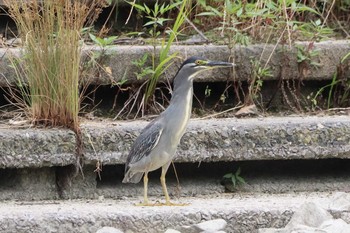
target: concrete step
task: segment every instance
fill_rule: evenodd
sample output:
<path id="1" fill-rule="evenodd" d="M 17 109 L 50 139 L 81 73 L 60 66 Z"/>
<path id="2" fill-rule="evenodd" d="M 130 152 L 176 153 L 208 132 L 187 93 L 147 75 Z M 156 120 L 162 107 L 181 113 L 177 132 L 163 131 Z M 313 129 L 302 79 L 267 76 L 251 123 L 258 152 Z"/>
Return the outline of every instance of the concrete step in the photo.
<path id="1" fill-rule="evenodd" d="M 221 60 L 225 61 L 231 58 L 237 65 L 234 70 L 222 69 L 221 70 L 209 71 L 197 77 L 195 81 L 203 82 L 222 82 L 242 80 L 248 80 L 251 76 L 253 70 L 251 60 L 257 58 L 264 67 L 266 63 L 270 67 L 272 76 L 265 79 L 279 80 L 281 77 L 285 80 L 289 79 L 316 80 L 331 80 L 342 58 L 347 54 L 350 49 L 350 44 L 348 40 L 338 40 L 336 41 L 326 41 L 313 43 L 313 50 L 318 51 L 318 55 L 311 58 L 313 62 L 318 62 L 320 66 L 315 67 L 305 64 L 301 67 L 297 60 L 297 51 L 296 47 L 289 48 L 285 45 L 265 44 L 258 44 L 246 46 L 237 46 L 231 51 L 228 46 L 206 45 L 193 45 L 187 46 L 174 44 L 171 49 L 170 53 L 178 53 L 179 57 L 186 58 L 194 55 L 201 56 L 214 60 Z M 145 80 L 137 80 L 134 73 L 139 72 L 139 68 L 131 63 L 141 58 L 146 54 L 150 54 L 154 51 L 152 46 L 120 45 L 108 47 L 105 52 L 106 56 L 105 63 L 99 65 L 103 67 L 108 67 L 108 72 L 102 72 L 89 80 L 89 83 L 108 85 L 119 82 L 124 78 L 130 83 L 141 82 Z M 15 84 L 16 80 L 15 74 L 13 70 L 10 66 L 10 62 L 7 56 L 20 56 L 20 48 L 0 48 L 0 55 L 3 59 L 0 65 L 0 70 L 4 73 L 0 77 L 0 86 L 6 86 L 10 83 Z M 176 73 L 182 61 L 178 60 L 174 62 L 163 76 L 162 79 L 172 79 Z M 101 52 L 99 48 L 87 45 L 84 49 L 85 53 Z M 308 47 L 310 42 L 296 42 L 295 45 Z"/>
<path id="2" fill-rule="evenodd" d="M 233 191 L 243 193 L 265 193 L 276 194 L 296 192 L 314 192 L 319 191 L 326 192 L 333 191 L 350 192 L 350 178 L 348 174 L 348 169 L 350 165 L 350 160 L 338 159 L 328 159 L 324 160 L 304 160 L 260 161 L 227 162 L 213 163 L 175 163 L 179 180 L 179 184 L 171 166 L 167 174 L 167 185 L 170 196 L 175 198 L 182 197 L 199 197 L 205 195 L 215 195 Z M 80 175 L 68 180 L 65 189 L 58 189 L 57 184 L 59 176 L 58 172 L 61 167 L 9 169 L 0 169 L 0 200 L 38 201 L 43 200 L 55 200 L 60 198 L 69 199 L 79 199 L 84 198 L 95 199 L 100 197 L 116 199 L 138 197 L 141 201 L 143 193 L 143 183 L 133 184 L 122 184 L 124 173 L 124 165 L 107 165 L 102 167 L 101 178 L 94 172 L 95 166 L 87 165 L 83 168 L 84 178 Z M 159 180 L 160 170 L 149 173 L 149 196 L 163 198 L 163 194 Z M 236 171 L 239 166 L 241 170 L 241 177 L 245 179 L 245 184 L 233 187 L 231 181 L 223 179 L 223 176 Z"/>
<path id="3" fill-rule="evenodd" d="M 163 232 L 167 229 L 185 225 L 190 225 L 207 220 L 220 218 L 226 220 L 228 224 L 225 231 L 234 233 L 247 232 L 257 232 L 259 228 L 274 227 L 284 227 L 290 219 L 293 213 L 305 202 L 313 202 L 329 211 L 336 218 L 340 218 L 349 223 L 350 217 L 348 208 L 339 208 L 335 199 L 339 193 L 325 192 L 314 192 L 312 193 L 266 194 L 229 194 L 191 198 L 189 197 L 173 201 L 177 203 L 188 204 L 184 206 L 161 206 L 145 207 L 135 206 L 139 201 L 135 199 L 119 199 L 79 200 L 32 202 L 0 202 L 0 232 L 7 232 L 94 232 L 105 226 L 115 227 L 126 232 Z M 350 198 L 350 193 L 343 193 L 343 198 Z M 153 202 L 159 201 L 153 198 Z"/>
<path id="4" fill-rule="evenodd" d="M 292 191 L 349 191 L 350 179 L 346 171 L 350 160 L 350 118 L 346 116 L 328 116 L 320 117 L 312 116 L 296 117 L 271 117 L 261 118 L 192 120 L 178 150 L 175 160 L 175 164 L 180 180 L 180 190 L 171 167 L 167 175 L 169 191 L 172 196 L 187 196 L 210 195 L 226 192 L 224 186 L 220 184 L 223 176 L 241 167 L 247 184 L 239 188 L 240 192 L 275 193 L 284 193 Z M 142 194 L 142 183 L 127 185 L 121 183 L 124 171 L 124 163 L 131 144 L 147 122 L 143 121 L 118 122 L 106 121 L 98 122 L 87 121 L 82 123 L 82 128 L 85 153 L 84 178 L 80 175 L 72 179 L 68 177 L 71 167 L 75 162 L 75 136 L 73 132 L 63 129 L 17 128 L 2 125 L 0 132 L 0 200 L 45 200 L 62 198 L 95 198 L 102 196 L 109 198 L 132 197 Z M 151 172 L 149 194 L 159 197 L 162 193 L 159 184 L 159 173 Z M 101 181 L 95 171 L 97 160 L 102 164 Z M 65 182 L 64 189 L 58 189 L 60 182 Z"/>
<path id="5" fill-rule="evenodd" d="M 190 162 L 209 162 L 232 161 L 265 160 L 316 159 L 338 158 L 343 159 L 350 158 L 350 118 L 346 116 L 297 116 L 293 117 L 267 117 L 238 119 L 234 118 L 201 120 L 191 119 L 188 129 L 181 142 L 174 161 L 179 163 Z M 0 168 L 32 168 L 74 165 L 75 159 L 75 136 L 72 131 L 61 129 L 16 128 L 6 125 L 0 125 Z M 82 123 L 83 140 L 85 149 L 84 157 L 86 165 L 95 165 L 98 160 L 104 165 L 123 164 L 129 151 L 131 144 L 147 122 L 143 121 L 111 121 L 106 120 L 98 122 L 87 121 Z"/>
<path id="6" fill-rule="evenodd" d="M 177 162 L 208 162 L 231 161 L 264 160 L 309 159 L 342 158 L 350 158 L 350 118 L 346 116 L 327 116 L 323 117 L 311 116 L 297 116 L 293 117 L 268 117 L 239 119 L 234 118 L 199 120 L 191 120 L 187 130 L 179 145 L 177 154 L 173 161 Z M 87 122 L 82 124 L 85 137 L 84 141 L 86 150 L 85 158 L 88 164 L 99 159 L 103 164 L 120 164 L 124 163 L 129 147 L 136 137 L 141 129 L 145 127 L 148 122 L 132 121 L 130 122 Z"/>

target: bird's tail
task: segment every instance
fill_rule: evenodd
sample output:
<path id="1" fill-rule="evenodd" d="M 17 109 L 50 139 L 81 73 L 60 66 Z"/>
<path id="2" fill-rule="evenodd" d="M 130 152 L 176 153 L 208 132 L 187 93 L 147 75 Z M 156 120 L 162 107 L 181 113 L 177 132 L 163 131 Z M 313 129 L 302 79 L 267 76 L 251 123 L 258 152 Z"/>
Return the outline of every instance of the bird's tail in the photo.
<path id="1" fill-rule="evenodd" d="M 125 183 L 136 183 L 140 182 L 141 178 L 142 179 L 144 172 L 142 172 L 132 173 L 130 170 L 126 172 L 124 178 L 122 182 Z"/>

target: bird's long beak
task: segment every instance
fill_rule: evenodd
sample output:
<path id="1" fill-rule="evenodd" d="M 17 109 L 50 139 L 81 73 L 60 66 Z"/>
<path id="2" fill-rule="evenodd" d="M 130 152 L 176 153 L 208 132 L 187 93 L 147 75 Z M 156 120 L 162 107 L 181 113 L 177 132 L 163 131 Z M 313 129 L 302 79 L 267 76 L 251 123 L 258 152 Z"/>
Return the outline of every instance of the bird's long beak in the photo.
<path id="1" fill-rule="evenodd" d="M 209 61 L 206 65 L 206 66 L 214 68 L 225 67 L 232 67 L 236 65 L 233 63 L 218 61 Z"/>

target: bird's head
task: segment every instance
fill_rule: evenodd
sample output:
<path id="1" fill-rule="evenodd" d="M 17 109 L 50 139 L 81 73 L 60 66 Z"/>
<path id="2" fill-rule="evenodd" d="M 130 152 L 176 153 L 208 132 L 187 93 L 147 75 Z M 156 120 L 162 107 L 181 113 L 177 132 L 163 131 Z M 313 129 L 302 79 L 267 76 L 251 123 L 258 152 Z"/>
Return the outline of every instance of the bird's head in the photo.
<path id="1" fill-rule="evenodd" d="M 202 58 L 193 56 L 184 61 L 179 70 L 176 76 L 176 79 L 182 79 L 187 78 L 185 79 L 191 80 L 199 73 L 203 71 L 209 70 L 217 68 L 232 67 L 234 66 L 234 63 L 225 62 L 217 61 L 212 61 Z"/>

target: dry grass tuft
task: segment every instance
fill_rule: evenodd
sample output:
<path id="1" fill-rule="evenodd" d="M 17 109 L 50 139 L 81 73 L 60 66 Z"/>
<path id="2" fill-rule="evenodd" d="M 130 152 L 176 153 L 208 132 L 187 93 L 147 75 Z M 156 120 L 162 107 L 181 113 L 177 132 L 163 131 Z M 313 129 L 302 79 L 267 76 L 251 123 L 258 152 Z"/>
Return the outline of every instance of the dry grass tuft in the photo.
<path id="1" fill-rule="evenodd" d="M 9 7 L 8 13 L 15 21 L 20 33 L 20 36 L 23 42 L 23 55 L 20 59 L 13 62 L 17 74 L 18 84 L 27 113 L 35 124 L 42 124 L 52 126 L 62 126 L 74 129 L 79 129 L 79 121 L 78 116 L 80 104 L 79 84 L 80 72 L 80 64 L 82 44 L 80 38 L 80 34 L 84 26 L 93 22 L 99 14 L 104 3 L 102 0 L 77 0 L 73 1 L 67 0 L 34 0 L 30 1 L 22 0 L 5 0 L 5 4 Z"/>

